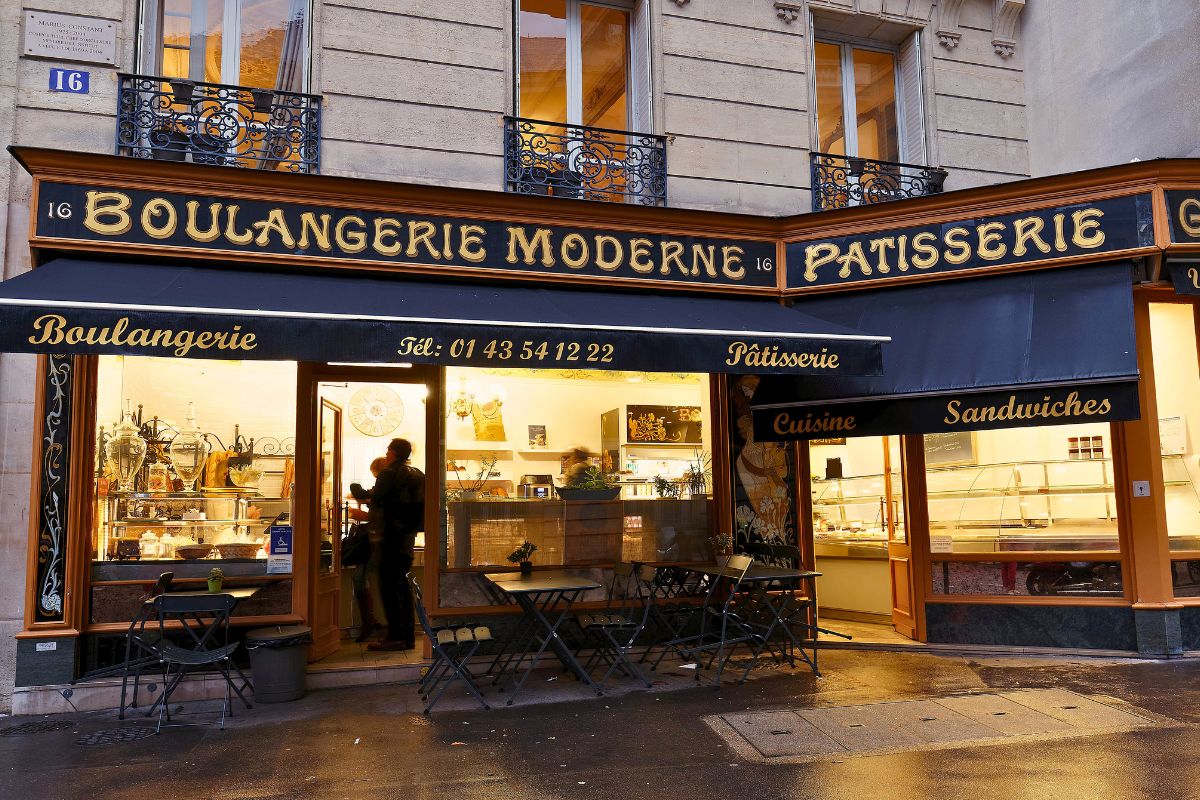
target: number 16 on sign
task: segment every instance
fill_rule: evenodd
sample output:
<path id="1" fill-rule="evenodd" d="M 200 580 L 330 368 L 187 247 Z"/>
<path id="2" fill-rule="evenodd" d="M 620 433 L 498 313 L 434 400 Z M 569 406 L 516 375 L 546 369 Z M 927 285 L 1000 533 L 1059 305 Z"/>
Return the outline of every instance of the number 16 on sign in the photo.
<path id="1" fill-rule="evenodd" d="M 49 90 L 57 92 L 61 92 L 85 94 L 89 94 L 90 73 L 86 71 L 51 68 L 49 78 Z"/>

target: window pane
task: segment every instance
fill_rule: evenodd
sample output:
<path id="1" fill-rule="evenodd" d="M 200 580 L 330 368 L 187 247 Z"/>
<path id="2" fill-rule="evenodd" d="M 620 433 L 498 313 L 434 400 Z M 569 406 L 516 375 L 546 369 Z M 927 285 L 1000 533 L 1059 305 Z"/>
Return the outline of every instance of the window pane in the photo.
<path id="1" fill-rule="evenodd" d="M 1200 366 L 1197 355 L 1194 308 L 1191 304 L 1153 303 L 1149 306 L 1154 369 L 1169 541 L 1171 550 L 1200 550 L 1200 472 Z"/>
<path id="2" fill-rule="evenodd" d="M 307 0 L 243 0 L 241 20 L 241 46 L 239 84 L 247 87 L 280 89 L 290 91 L 303 91 L 304 67 L 307 50 L 306 27 Z"/>
<path id="3" fill-rule="evenodd" d="M 566 37 L 567 33 L 565 0 L 522 0 L 519 20 L 520 40 L 520 87 L 519 112 L 521 116 L 558 122 L 567 122 Z"/>
<path id="4" fill-rule="evenodd" d="M 1009 595 L 1032 596 L 1123 596 L 1124 590 L 1120 562 L 977 562 L 933 561 L 932 566 L 932 593 L 939 595 Z"/>
<path id="5" fill-rule="evenodd" d="M 536 566 L 600 564 L 618 561 L 695 561 L 710 558 L 709 501 L 711 478 L 707 375 L 623 372 L 515 370 L 506 375 L 479 369 L 446 369 L 445 516 L 442 563 L 451 567 L 512 566 L 508 558 L 526 539 L 538 548 L 530 560 Z"/>
<path id="6" fill-rule="evenodd" d="M 214 82 L 222 82 L 222 63 L 224 44 L 224 0 L 210 0 L 206 3 L 201 0 L 194 0 L 197 6 L 204 8 L 199 26 L 204 34 L 204 50 L 203 75 L 192 74 L 193 79 Z"/>
<path id="7" fill-rule="evenodd" d="M 96 499 L 92 544 L 90 622 L 131 620 L 143 601 L 146 588 L 162 571 L 172 571 L 184 589 L 201 585 L 212 567 L 219 567 L 230 580 L 266 575 L 272 522 L 290 519 L 295 475 L 295 404 L 288 399 L 296 384 L 295 362 L 249 362 L 169 358 L 102 356 L 98 358 L 96 398 Z M 234 613 L 287 613 L 290 609 L 290 585 L 271 584 Z M 195 426 L 203 435 L 204 446 L 186 434 L 192 412 Z M 122 424 L 130 411 L 140 425 Z"/>
<path id="8" fill-rule="evenodd" d="M 854 49 L 853 54 L 858 143 L 857 156 L 895 161 L 899 159 L 895 60 L 892 54 L 868 50 Z"/>
<path id="9" fill-rule="evenodd" d="M 843 89 L 840 46 L 818 41 L 815 46 L 816 87 L 817 103 L 818 146 L 820 152 L 845 155 L 845 143 Z"/>
<path id="10" fill-rule="evenodd" d="M 627 78 L 629 58 L 629 13 L 623 10 L 586 5 L 581 7 L 582 99 L 582 125 L 622 130 L 627 129 Z"/>
<path id="11" fill-rule="evenodd" d="M 1106 423 L 1081 424 L 925 435 L 928 500 L 931 548 L 935 552 L 1118 551 L 1117 512 L 1114 489 L 1110 426 Z"/>

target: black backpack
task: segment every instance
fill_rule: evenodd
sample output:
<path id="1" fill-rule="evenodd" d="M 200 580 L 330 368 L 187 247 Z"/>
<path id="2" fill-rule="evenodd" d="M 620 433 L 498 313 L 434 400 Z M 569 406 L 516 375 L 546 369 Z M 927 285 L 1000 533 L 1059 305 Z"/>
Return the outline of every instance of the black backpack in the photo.
<path id="1" fill-rule="evenodd" d="M 343 566 L 355 566 L 368 564 L 371 553 L 371 545 L 369 540 L 368 527 L 367 523 L 358 523 L 351 529 L 350 533 L 343 538 L 341 544 L 341 562 Z"/>

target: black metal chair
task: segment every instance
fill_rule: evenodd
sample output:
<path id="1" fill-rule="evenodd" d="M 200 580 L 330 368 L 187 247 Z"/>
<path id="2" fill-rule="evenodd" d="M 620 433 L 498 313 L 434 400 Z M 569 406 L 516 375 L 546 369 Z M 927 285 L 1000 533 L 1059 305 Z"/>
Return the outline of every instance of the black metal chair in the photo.
<path id="1" fill-rule="evenodd" d="M 686 567 L 670 566 L 658 566 L 646 586 L 652 601 L 650 621 L 653 632 L 653 645 L 647 648 L 638 663 L 646 662 L 655 646 L 662 647 L 664 651 L 651 667 L 651 671 L 655 671 L 664 653 L 673 651 L 682 658 L 682 653 L 673 643 L 680 640 L 694 623 L 703 610 L 702 603 L 707 594 L 708 582 L 704 575 Z"/>
<path id="2" fill-rule="evenodd" d="M 435 627 L 430 621 L 424 604 L 420 583 L 410 572 L 407 577 L 412 589 L 414 607 L 417 613 L 419 622 L 430 642 L 434 660 L 419 683 L 419 694 L 428 704 L 422 713 L 429 714 L 448 686 L 456 680 L 461 681 L 486 711 L 491 709 L 483 697 L 467 664 L 482 644 L 493 639 L 489 628 L 482 626 L 467 626 Z"/>
<path id="3" fill-rule="evenodd" d="M 614 566 L 605 609 L 595 612 L 584 612 L 577 615 L 576 622 L 593 645 L 593 651 L 583 668 L 589 672 L 596 663 L 607 664 L 608 669 L 597 683 L 603 683 L 619 669 L 629 676 L 641 681 L 649 689 L 652 683 L 629 657 L 650 622 L 654 601 L 646 585 L 653 577 L 654 569 L 645 565 L 621 562 Z"/>
<path id="4" fill-rule="evenodd" d="M 655 663 L 656 668 L 668 650 L 679 652 L 685 659 L 693 659 L 696 664 L 696 681 L 700 680 L 700 662 L 705 654 L 709 656 L 706 668 L 716 665 L 714 686 L 719 686 L 725 665 L 739 645 L 746 643 L 751 645 L 753 656 L 747 675 L 757 662 L 762 642 L 743 615 L 739 613 L 738 602 L 742 581 L 754 562 L 748 555 L 730 555 L 720 560 L 721 568 L 720 574 L 712 576 L 709 582 L 702 613 L 699 632 L 666 642 L 666 646 Z M 726 593 L 723 600 L 718 595 L 718 588 Z"/>
<path id="5" fill-rule="evenodd" d="M 157 618 L 159 641 L 152 647 L 163 669 L 163 691 L 146 715 L 151 715 L 157 705 L 158 711 L 157 733 L 162 729 L 164 717 L 170 722 L 170 698 L 188 672 L 200 667 L 214 666 L 225 679 L 226 687 L 219 724 L 223 731 L 226 714 L 232 715 L 232 695 L 235 691 L 248 710 L 252 707 L 244 692 L 251 687 L 250 681 L 232 662 L 232 655 L 240 643 L 227 641 L 231 614 L 237 600 L 230 594 L 161 594 L 152 603 Z M 178 638 L 184 643 L 178 644 L 168 638 L 168 621 L 180 623 Z M 233 678 L 236 671 L 240 685 Z"/>

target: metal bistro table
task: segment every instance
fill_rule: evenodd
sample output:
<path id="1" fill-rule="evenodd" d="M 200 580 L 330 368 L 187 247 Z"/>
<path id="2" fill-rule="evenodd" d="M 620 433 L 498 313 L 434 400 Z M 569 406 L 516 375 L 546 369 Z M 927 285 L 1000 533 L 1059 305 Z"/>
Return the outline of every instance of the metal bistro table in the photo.
<path id="1" fill-rule="evenodd" d="M 544 651 L 553 644 L 553 651 L 565 668 L 570 669 L 599 696 L 603 691 L 595 684 L 558 633 L 559 627 L 569 616 L 573 605 L 584 592 L 603 588 L 600 584 L 589 578 L 576 576 L 564 571 L 542 571 L 524 575 L 518 572 L 485 574 L 486 579 L 514 600 L 524 613 L 522 618 L 493 661 L 489 671 L 494 674 L 493 684 L 504 690 L 503 681 L 515 679 L 506 704 L 511 705 Z M 522 664 L 527 657 L 529 664 L 522 669 Z M 531 653 L 530 648 L 535 642 L 538 646 Z"/>
<path id="2" fill-rule="evenodd" d="M 699 656 L 706 651 L 714 652 L 709 664 L 716 663 L 715 685 L 719 686 L 725 665 L 738 644 L 746 643 L 751 647 L 753 658 L 738 683 L 744 683 L 765 649 L 770 647 L 776 634 L 782 634 L 780 657 L 795 665 L 794 652 L 819 676 L 815 638 L 818 632 L 850 638 L 842 634 L 820 628 L 797 618 L 812 601 L 797 602 L 795 593 L 802 581 L 810 581 L 821 576 L 820 572 L 751 563 L 745 570 L 732 567 L 726 562 L 690 565 L 684 568 L 706 576 L 711 581 L 706 596 L 700 634 L 666 643 L 674 650 L 697 660 L 697 681 L 699 677 Z M 814 638 L 811 657 L 805 650 L 804 641 L 796 635 L 794 627 L 808 629 Z M 720 632 L 708 630 L 718 619 L 720 623 Z M 748 599 L 745 603 L 734 603 L 735 594 Z M 718 588 L 724 584 L 728 590 L 724 596 L 719 596 Z"/>
<path id="3" fill-rule="evenodd" d="M 126 634 L 126 651 L 125 660 L 108 671 L 119 671 L 122 676 L 122 683 L 119 718 L 124 719 L 126 708 L 138 708 L 138 694 L 142 669 L 159 663 L 157 630 L 147 637 L 146 624 L 155 619 L 155 597 L 149 597 L 143 603 L 135 619 L 131 622 Z M 214 620 L 206 620 L 197 614 L 179 615 L 178 620 L 193 641 L 204 647 L 212 636 Z M 261 586 L 228 587 L 219 592 L 211 593 L 206 590 L 167 591 L 161 594 L 173 597 L 197 597 L 219 595 L 229 595 L 239 603 L 254 596 L 261 590 Z M 126 702 L 129 678 L 132 672 L 134 682 L 131 702 Z M 249 687 L 250 682 L 238 667 L 233 666 L 243 683 L 243 689 Z M 157 700 L 146 715 L 152 713 L 157 704 Z M 98 677 L 94 674 L 87 677 Z"/>

